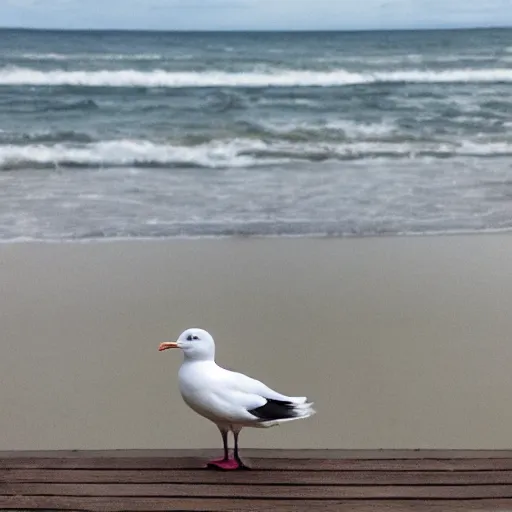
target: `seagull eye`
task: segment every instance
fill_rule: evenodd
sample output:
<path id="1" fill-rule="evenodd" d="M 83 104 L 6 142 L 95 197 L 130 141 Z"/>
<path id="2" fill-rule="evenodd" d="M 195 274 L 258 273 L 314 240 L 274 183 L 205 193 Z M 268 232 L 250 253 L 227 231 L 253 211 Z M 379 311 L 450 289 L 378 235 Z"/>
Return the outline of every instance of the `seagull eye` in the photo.
<path id="1" fill-rule="evenodd" d="M 186 338 L 188 342 L 189 341 L 192 341 L 193 337 L 192 339 L 192 335 L 190 335 Z"/>

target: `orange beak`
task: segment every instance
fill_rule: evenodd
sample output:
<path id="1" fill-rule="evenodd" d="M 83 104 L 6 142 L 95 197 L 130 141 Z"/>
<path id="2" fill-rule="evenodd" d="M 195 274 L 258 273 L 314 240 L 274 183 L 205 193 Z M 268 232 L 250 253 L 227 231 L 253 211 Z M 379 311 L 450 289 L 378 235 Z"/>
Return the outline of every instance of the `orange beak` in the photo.
<path id="1" fill-rule="evenodd" d="M 173 348 L 178 348 L 177 342 L 164 342 L 159 345 L 159 351 L 162 351 Z"/>

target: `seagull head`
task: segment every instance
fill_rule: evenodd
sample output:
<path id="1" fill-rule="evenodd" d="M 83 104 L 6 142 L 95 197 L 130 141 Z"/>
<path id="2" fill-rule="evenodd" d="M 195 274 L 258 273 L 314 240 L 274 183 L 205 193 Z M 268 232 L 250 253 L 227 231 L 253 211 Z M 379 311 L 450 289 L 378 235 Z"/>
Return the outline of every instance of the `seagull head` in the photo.
<path id="1" fill-rule="evenodd" d="M 159 351 L 162 351 L 173 348 L 178 348 L 183 351 L 185 359 L 194 360 L 213 360 L 215 355 L 215 346 L 213 338 L 208 332 L 202 329 L 195 328 L 191 328 L 184 331 L 175 342 L 165 342 L 160 344 Z"/>

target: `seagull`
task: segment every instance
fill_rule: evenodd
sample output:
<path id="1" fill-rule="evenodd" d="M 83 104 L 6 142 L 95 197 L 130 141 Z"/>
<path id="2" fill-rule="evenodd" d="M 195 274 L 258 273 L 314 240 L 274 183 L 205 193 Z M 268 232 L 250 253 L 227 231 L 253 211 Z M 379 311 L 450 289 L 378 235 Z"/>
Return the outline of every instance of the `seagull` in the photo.
<path id="1" fill-rule="evenodd" d="M 159 352 L 176 347 L 182 350 L 184 358 L 178 374 L 180 392 L 184 401 L 192 410 L 216 424 L 222 436 L 225 457 L 208 462 L 207 467 L 215 469 L 228 470 L 249 469 L 240 458 L 238 442 L 240 431 L 245 427 L 266 428 L 276 426 L 282 423 L 312 416 L 316 412 L 306 397 L 292 397 L 278 393 L 261 382 L 243 374 L 225 369 L 215 363 L 215 343 L 213 338 L 205 329 L 191 328 L 184 331 L 175 342 L 164 342 L 159 345 Z M 230 460 L 228 442 L 228 432 L 232 432 L 234 439 L 234 458 Z"/>

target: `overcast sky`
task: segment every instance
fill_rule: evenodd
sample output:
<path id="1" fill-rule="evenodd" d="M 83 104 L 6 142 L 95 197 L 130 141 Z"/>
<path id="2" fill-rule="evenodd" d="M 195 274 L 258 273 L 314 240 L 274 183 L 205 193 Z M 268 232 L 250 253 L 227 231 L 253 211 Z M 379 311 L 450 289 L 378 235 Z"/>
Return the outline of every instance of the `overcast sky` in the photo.
<path id="1" fill-rule="evenodd" d="M 487 26 L 512 26 L 512 0 L 0 0 L 0 26 L 16 26 L 46 28 L 111 28 L 181 30 L 292 30 L 422 28 Z"/>

